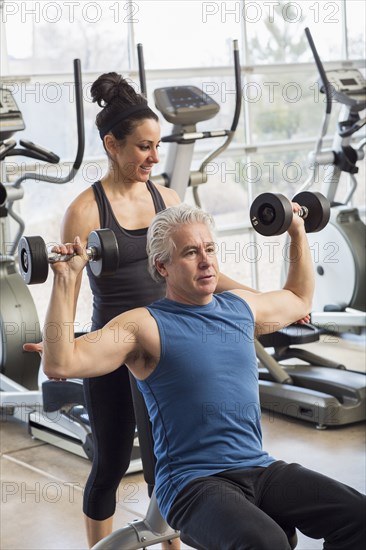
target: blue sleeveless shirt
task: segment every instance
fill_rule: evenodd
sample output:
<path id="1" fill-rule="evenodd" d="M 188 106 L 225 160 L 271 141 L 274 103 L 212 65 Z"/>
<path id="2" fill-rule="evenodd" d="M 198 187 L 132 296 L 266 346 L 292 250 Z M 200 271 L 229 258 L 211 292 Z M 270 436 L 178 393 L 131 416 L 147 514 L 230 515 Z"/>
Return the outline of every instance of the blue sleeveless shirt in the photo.
<path id="1" fill-rule="evenodd" d="M 155 490 L 161 514 L 166 518 L 177 494 L 192 480 L 199 477 L 208 476 L 230 469 L 249 468 L 257 466 L 265 467 L 275 461 L 262 448 L 257 360 L 254 348 L 254 320 L 251 310 L 245 301 L 230 292 L 214 295 L 210 303 L 203 306 L 185 305 L 165 298 L 146 307 L 156 321 L 159 329 L 161 345 L 161 356 L 158 364 L 152 374 L 142 381 L 136 381 L 144 397 L 152 424 L 155 453 L 157 457 Z"/>

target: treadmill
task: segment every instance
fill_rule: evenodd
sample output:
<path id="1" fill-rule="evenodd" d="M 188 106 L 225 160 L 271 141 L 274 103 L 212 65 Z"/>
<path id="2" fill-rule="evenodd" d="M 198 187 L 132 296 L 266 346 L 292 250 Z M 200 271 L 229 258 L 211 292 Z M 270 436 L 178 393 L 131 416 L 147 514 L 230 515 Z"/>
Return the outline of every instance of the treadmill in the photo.
<path id="1" fill-rule="evenodd" d="M 366 374 L 347 369 L 344 365 L 321 357 L 304 349 L 293 347 L 295 345 L 311 343 L 319 340 L 319 330 L 311 325 L 307 326 L 293 325 L 275 333 L 260 336 L 255 343 L 257 357 L 259 362 L 259 386 L 261 407 L 269 411 L 269 414 L 282 414 L 296 419 L 314 423 L 317 429 L 324 429 L 330 426 L 341 426 L 366 420 Z M 294 358 L 301 360 L 300 364 L 283 363 Z M 274 352 L 271 356 L 265 348 L 273 348 Z"/>

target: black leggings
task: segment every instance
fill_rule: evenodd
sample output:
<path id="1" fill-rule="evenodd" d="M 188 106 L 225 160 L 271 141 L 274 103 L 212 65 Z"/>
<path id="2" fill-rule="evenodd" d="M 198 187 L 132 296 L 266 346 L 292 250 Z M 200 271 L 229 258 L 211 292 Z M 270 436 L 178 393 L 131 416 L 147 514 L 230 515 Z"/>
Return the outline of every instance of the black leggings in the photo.
<path id="1" fill-rule="evenodd" d="M 359 550 L 366 547 L 365 519 L 366 505 L 366 497 L 355 490 L 343 484 L 296 464 L 288 464 L 278 461 L 267 468 L 254 468 L 246 470 L 227 471 L 220 474 L 194 480 L 179 493 L 168 515 L 168 523 L 175 529 L 180 530 L 182 541 L 199 550 L 289 550 L 290 546 L 285 532 L 291 532 L 295 527 L 308 537 L 325 540 L 324 548 L 328 550 Z"/>
<path id="2" fill-rule="evenodd" d="M 85 487 L 83 509 L 84 513 L 93 520 L 104 520 L 114 515 L 116 504 L 116 491 L 121 480 L 129 466 L 135 431 L 135 418 L 129 378 L 127 367 L 123 366 L 107 375 L 84 380 L 84 393 L 93 436 L 94 452 L 92 468 Z"/>

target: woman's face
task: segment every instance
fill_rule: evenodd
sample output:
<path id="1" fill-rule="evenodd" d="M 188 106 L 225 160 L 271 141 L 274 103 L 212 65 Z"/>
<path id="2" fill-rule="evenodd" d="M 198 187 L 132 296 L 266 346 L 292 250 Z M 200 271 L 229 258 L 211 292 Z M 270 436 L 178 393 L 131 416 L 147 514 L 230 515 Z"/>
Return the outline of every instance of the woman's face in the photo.
<path id="1" fill-rule="evenodd" d="M 154 165 L 159 162 L 158 148 L 160 144 L 160 126 L 159 122 L 153 119 L 144 119 L 141 123 L 137 125 L 132 133 L 128 135 L 122 143 L 118 143 L 113 136 L 108 136 L 115 141 L 113 149 L 108 149 L 115 164 L 118 171 L 118 177 L 127 182 L 145 182 L 149 179 L 151 171 Z"/>

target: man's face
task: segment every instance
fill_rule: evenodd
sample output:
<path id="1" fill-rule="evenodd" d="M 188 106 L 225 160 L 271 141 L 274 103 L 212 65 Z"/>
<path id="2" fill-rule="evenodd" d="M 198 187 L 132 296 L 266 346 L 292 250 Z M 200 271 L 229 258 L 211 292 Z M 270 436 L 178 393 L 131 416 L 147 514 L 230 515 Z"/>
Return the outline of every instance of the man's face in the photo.
<path id="1" fill-rule="evenodd" d="M 170 263 L 158 265 L 159 270 L 165 278 L 167 286 L 167 298 L 184 303 L 202 305 L 210 302 L 217 285 L 219 270 L 216 252 L 216 245 L 213 240 L 212 235 L 206 224 L 196 224 L 180 225 L 171 237 L 174 243 Z"/>

